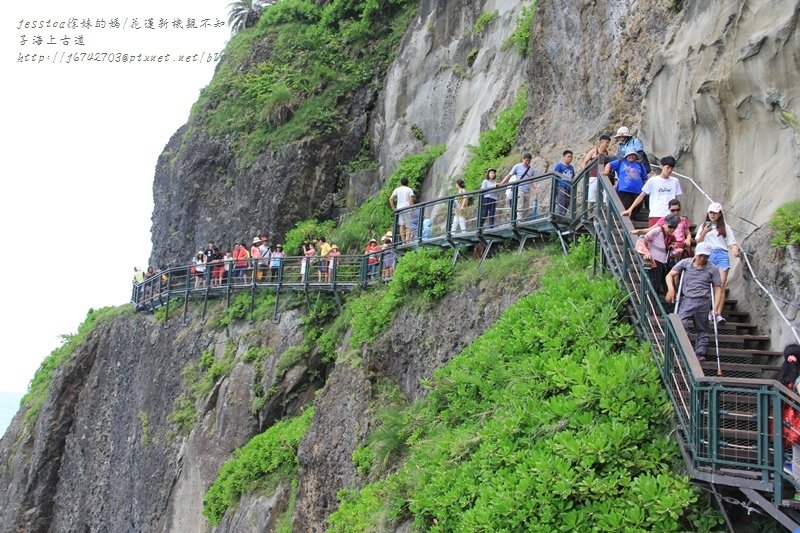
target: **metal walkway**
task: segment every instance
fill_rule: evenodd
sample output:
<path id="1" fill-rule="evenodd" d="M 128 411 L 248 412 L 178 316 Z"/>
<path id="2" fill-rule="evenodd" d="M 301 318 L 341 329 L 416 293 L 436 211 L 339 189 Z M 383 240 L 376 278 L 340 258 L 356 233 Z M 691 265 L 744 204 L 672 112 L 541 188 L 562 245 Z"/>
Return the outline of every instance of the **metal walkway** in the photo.
<path id="1" fill-rule="evenodd" d="M 595 241 L 596 269 L 613 274 L 629 295 L 628 312 L 641 340 L 648 341 L 674 410 L 676 434 L 690 477 L 713 492 L 727 521 L 723 502 L 737 502 L 750 511 L 765 512 L 791 531 L 800 528 L 799 503 L 790 498 L 800 487 L 784 469 L 785 457 L 782 424 L 773 424 L 786 408 L 800 409 L 800 397 L 772 379 L 763 379 L 764 371 L 775 370 L 768 359 L 776 354 L 760 349 L 767 339 L 755 334 L 744 313 L 735 311 L 735 301 L 725 307 L 730 319 L 720 352 L 724 359 L 723 376 L 707 375 L 695 356 L 690 337 L 677 316 L 669 312 L 655 291 L 640 255 L 636 251 L 631 220 L 620 215 L 623 209 L 607 177 L 589 178 L 590 167 L 574 179 L 569 195 L 559 192 L 558 182 L 565 178 L 553 172 L 487 191 L 476 191 L 422 203 L 395 213 L 392 247 L 386 253 L 397 253 L 426 245 L 452 249 L 455 263 L 463 246 L 482 245 L 484 259 L 494 243 L 513 240 L 522 248 L 529 239 L 556 235 L 565 251 L 569 240 L 579 233 L 591 234 Z M 254 297 L 259 290 L 325 292 L 337 293 L 382 282 L 379 267 L 370 266 L 368 256 L 340 256 L 324 278 L 319 273 L 319 258 L 306 263 L 299 257 L 286 257 L 277 270 L 250 260 L 241 278 L 232 274 L 216 281 L 212 272 L 199 281 L 190 275 L 188 267 L 172 268 L 133 288 L 132 302 L 136 307 L 154 309 L 182 297 L 185 306 L 190 298 L 227 297 L 246 290 Z M 401 221 L 409 226 L 402 235 Z M 496 201 L 487 196 L 494 193 Z"/>

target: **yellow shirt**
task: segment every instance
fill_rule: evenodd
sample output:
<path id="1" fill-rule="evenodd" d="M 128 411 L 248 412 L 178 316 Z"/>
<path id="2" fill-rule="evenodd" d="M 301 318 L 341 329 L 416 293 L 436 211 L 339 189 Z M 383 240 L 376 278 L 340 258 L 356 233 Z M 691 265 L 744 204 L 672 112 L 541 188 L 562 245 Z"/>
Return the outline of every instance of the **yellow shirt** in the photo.
<path id="1" fill-rule="evenodd" d="M 323 257 L 327 257 L 331 249 L 331 245 L 327 242 L 323 242 L 320 246 L 320 255 Z"/>

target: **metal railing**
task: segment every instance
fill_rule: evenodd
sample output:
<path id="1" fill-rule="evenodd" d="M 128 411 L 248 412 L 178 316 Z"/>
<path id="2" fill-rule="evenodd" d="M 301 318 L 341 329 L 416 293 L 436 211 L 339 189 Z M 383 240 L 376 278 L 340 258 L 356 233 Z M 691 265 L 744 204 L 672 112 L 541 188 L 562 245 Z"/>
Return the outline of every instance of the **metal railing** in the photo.
<path id="1" fill-rule="evenodd" d="M 260 290 L 331 291 L 349 290 L 388 280 L 392 275 L 395 256 L 394 249 L 388 248 L 378 252 L 362 255 L 340 255 L 333 258 L 295 256 L 271 259 L 232 260 L 207 263 L 199 271 L 196 265 L 177 266 L 158 272 L 140 284 L 133 283 L 131 301 L 138 309 L 154 310 L 163 306 L 167 307 L 178 298 L 186 302 L 190 299 L 203 299 L 205 303 L 210 298 L 226 297 L 229 305 L 231 296 L 237 292 L 250 292 L 253 296 Z"/>
<path id="2" fill-rule="evenodd" d="M 740 253 L 744 261 L 745 266 L 749 273 L 752 279 L 763 293 L 769 298 L 771 304 L 780 317 L 789 328 L 797 342 L 800 343 L 800 336 L 798 333 L 799 328 L 797 324 L 793 324 L 786 316 L 780 308 L 778 302 L 782 302 L 793 307 L 800 308 L 797 303 L 787 301 L 774 295 L 761 281 L 756 274 L 749 260 L 748 254 L 740 245 Z M 715 202 L 710 195 L 706 193 L 694 179 L 690 176 L 678 173 L 673 171 L 672 175 L 682 179 L 688 182 L 703 196 L 707 199 L 709 203 Z M 726 211 L 726 213 L 732 213 L 734 217 L 758 229 L 758 225 L 732 211 Z M 663 168 L 659 165 L 651 165 L 655 168 Z M 748 236 L 753 232 L 747 232 Z"/>
<path id="3" fill-rule="evenodd" d="M 738 487 L 744 491 L 772 492 L 771 502 L 764 499 L 761 504 L 775 508 L 766 509 L 785 525 L 793 522 L 776 508 L 784 505 L 783 492 L 785 482 L 800 490 L 800 484 L 784 471 L 783 412 L 793 409 L 800 410 L 800 397 L 774 380 L 706 376 L 697 359 L 688 335 L 676 314 L 667 312 L 654 287 L 641 256 L 636 252 L 630 219 L 621 215 L 623 209 L 607 177 L 600 177 L 596 213 L 591 222 L 601 265 L 616 277 L 629 295 L 629 313 L 641 338 L 648 341 L 674 410 L 679 442 L 692 476 L 699 480 Z"/>
<path id="4" fill-rule="evenodd" d="M 458 243 L 514 238 L 524 243 L 525 236 L 533 234 L 556 233 L 585 218 L 588 211 L 588 181 L 580 178 L 588 174 L 589 168 L 573 180 L 559 173 L 549 172 L 489 189 L 485 189 L 439 198 L 395 211 L 393 229 L 393 245 L 400 248 L 427 245 L 454 246 Z"/>

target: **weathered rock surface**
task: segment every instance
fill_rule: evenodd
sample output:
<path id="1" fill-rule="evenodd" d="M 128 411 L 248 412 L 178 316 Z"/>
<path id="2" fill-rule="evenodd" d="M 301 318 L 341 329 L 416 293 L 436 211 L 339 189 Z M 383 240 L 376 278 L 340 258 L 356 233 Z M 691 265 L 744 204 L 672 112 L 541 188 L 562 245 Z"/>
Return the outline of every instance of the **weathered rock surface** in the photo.
<path id="1" fill-rule="evenodd" d="M 181 326 L 181 317 L 173 318 L 165 329 L 149 315 L 127 316 L 97 327 L 86 342 L 56 376 L 36 426 L 28 433 L 19 414 L 0 443 L 0 455 L 4 459 L 0 474 L 0 531 L 210 531 L 201 513 L 204 494 L 223 462 L 240 446 L 275 420 L 294 413 L 313 398 L 313 383 L 303 377 L 307 365 L 301 365 L 290 395 L 282 376 L 275 377 L 274 367 L 282 351 L 303 339 L 296 312 L 286 312 L 278 324 L 234 325 L 223 331 L 212 331 L 190 315 L 189 325 Z M 170 419 L 175 401 L 184 389 L 182 370 L 189 363 L 196 363 L 204 351 L 211 350 L 219 361 L 231 342 L 236 348 L 236 362 L 230 374 L 220 379 L 197 406 L 199 420 L 188 436 L 179 435 Z M 274 353 L 263 362 L 261 387 L 274 390 L 269 407 L 253 414 L 255 367 L 240 360 L 248 346 L 264 346 L 265 338 Z M 270 500 L 279 511 L 286 508 L 286 494 Z"/>
<path id="2" fill-rule="evenodd" d="M 265 230 L 275 241 L 299 219 L 335 214 L 338 199 L 355 205 L 379 189 L 400 158 L 424 147 L 415 130 L 430 144 L 448 144 L 423 187 L 422 200 L 443 194 L 468 160 L 468 145 L 527 86 L 528 108 L 518 147 L 538 151 L 537 168 L 552 165 L 565 147 L 574 149 L 578 162 L 595 137 L 623 124 L 637 130 L 650 154 L 678 156 L 678 172 L 694 176 L 701 187 L 726 206 L 729 221 L 755 259 L 754 266 L 762 280 L 790 303 L 800 300 L 797 249 L 771 255 L 765 223 L 779 204 L 799 196 L 800 134 L 791 126 L 798 116 L 799 0 L 751 0 L 692 2 L 669 0 L 541 0 L 534 19 L 528 59 L 501 47 L 514 28 L 522 3 L 511 0 L 423 0 L 379 94 L 366 90 L 350 104 L 344 129 L 264 153 L 245 169 L 237 166 L 230 139 L 213 139 L 200 128 L 185 126 L 173 136 L 159 159 L 155 174 L 152 263 L 162 265 L 184 262 L 209 238 L 225 245 Z M 278 324 L 238 325 L 217 332 L 192 319 L 186 327 L 174 320 L 164 329 L 149 316 L 124 317 L 98 327 L 69 362 L 57 371 L 37 425 L 28 429 L 19 413 L 0 442 L 0 531 L 211 531 L 201 514 L 203 494 L 223 462 L 253 435 L 313 400 L 316 406 L 314 421 L 299 449 L 300 473 L 294 531 L 324 531 L 326 518 L 335 508 L 338 489 L 363 485 L 350 458 L 373 424 L 376 383 L 386 379 L 396 384 L 410 402 L 425 393 L 420 384 L 491 324 L 508 304 L 537 284 L 533 278 L 522 286 L 474 284 L 423 313 L 403 308 L 387 332 L 359 354 L 361 365 L 323 366 L 317 354 L 280 377 L 275 375 L 279 355 L 302 339 L 297 312 L 285 312 Z M 272 354 L 258 370 L 240 361 L 196 406 L 202 415 L 189 435 L 176 434 L 169 416 L 182 389 L 181 369 L 211 348 L 219 359 L 231 340 L 239 359 L 249 345 L 271 346 Z M 216 531 L 269 531 L 288 504 L 290 488 L 283 484 L 272 494 L 250 494 L 222 520 Z M 763 329 L 772 333 L 775 348 L 792 339 L 788 329 L 735 266 L 730 290 L 751 305 Z M 341 168 L 360 151 L 365 133 L 370 133 L 380 170 L 347 174 Z M 684 182 L 686 206 L 697 222 L 708 202 Z M 259 375 L 263 389 L 275 391 L 258 412 L 252 413 L 253 382 Z M 498 12 L 482 32 L 472 33 L 479 15 Z M 258 43 L 249 64 L 269 53 L 269 43 Z M 783 311 L 797 323 L 797 308 L 786 304 Z M 312 398 L 326 372 L 331 372 L 316 401 Z"/>
<path id="3" fill-rule="evenodd" d="M 428 144 L 446 144 L 447 150 L 435 163 L 421 193 L 422 200 L 430 200 L 454 189 L 453 179 L 471 157 L 468 145 L 477 143 L 480 131 L 490 126 L 493 118 L 501 110 L 511 105 L 524 84 L 530 82 L 524 72 L 525 60 L 512 49 L 502 50 L 503 44 L 513 31 L 523 3 L 512 0 L 489 0 L 485 2 L 466 0 L 449 0 L 442 2 L 422 0 L 418 17 L 405 36 L 396 60 L 387 75 L 385 89 L 381 94 L 372 130 L 377 146 L 382 175 L 389 176 L 400 157 L 423 149 L 423 141 L 415 137 L 412 126 L 417 127 Z M 475 32 L 475 23 L 481 15 L 492 13 L 497 15 L 481 32 Z"/>
<path id="4" fill-rule="evenodd" d="M 425 394 L 421 381 L 431 378 L 434 371 L 444 365 L 496 321 L 506 307 L 538 286 L 538 271 L 530 268 L 529 275 L 508 276 L 503 284 L 478 280 L 466 287 L 463 293 L 449 294 L 430 308 L 420 312 L 408 307 L 399 311 L 388 329 L 370 346 L 364 348 L 360 354 L 362 362 L 355 367 L 347 363 L 337 365 L 317 400 L 314 420 L 298 451 L 300 467 L 300 484 L 294 523 L 295 531 L 321 532 L 326 530 L 326 519 L 337 507 L 336 493 L 342 488 L 358 488 L 363 482 L 352 465 L 352 453 L 365 440 L 376 414 L 372 406 L 376 394 L 375 387 L 379 380 L 388 380 L 398 387 L 410 403 Z"/>

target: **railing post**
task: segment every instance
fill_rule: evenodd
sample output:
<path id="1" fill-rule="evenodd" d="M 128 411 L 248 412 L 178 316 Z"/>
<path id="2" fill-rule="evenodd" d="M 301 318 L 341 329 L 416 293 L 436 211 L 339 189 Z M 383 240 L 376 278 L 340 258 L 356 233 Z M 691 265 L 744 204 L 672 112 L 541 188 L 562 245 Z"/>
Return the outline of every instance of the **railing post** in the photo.
<path id="1" fill-rule="evenodd" d="M 167 293 L 165 307 L 165 323 L 169 318 L 169 306 L 171 297 L 172 275 L 172 271 L 168 269 L 167 276 Z"/>
<path id="2" fill-rule="evenodd" d="M 484 195 L 483 191 L 482 193 L 478 194 L 477 213 L 476 227 L 478 231 L 481 231 L 483 227 L 483 217 Z"/>
<path id="3" fill-rule="evenodd" d="M 709 446 L 713 471 L 717 469 L 717 464 L 720 444 L 719 425 L 718 392 L 719 388 L 715 385 L 709 388 L 709 404 L 708 409 L 709 431 Z"/>
<path id="4" fill-rule="evenodd" d="M 516 227 L 518 222 L 518 218 L 519 208 L 518 204 L 519 202 L 519 182 L 515 182 L 511 189 L 512 193 L 510 212 L 509 216 L 512 223 L 512 227 Z"/>
<path id="5" fill-rule="evenodd" d="M 364 255 L 361 259 L 359 273 L 359 284 L 364 287 L 368 286 L 367 285 L 368 269 L 368 255 Z"/>
<path id="6" fill-rule="evenodd" d="M 775 505 L 781 505 L 783 497 L 782 491 L 783 451 L 783 441 L 782 437 L 783 431 L 782 406 L 781 397 L 774 391 L 770 394 L 772 407 L 773 433 L 773 495 Z M 797 468 L 799 466 L 792 464 L 793 468 Z"/>
<path id="7" fill-rule="evenodd" d="M 449 239 L 452 228 L 453 218 L 453 214 L 454 200 L 452 197 L 447 200 L 447 211 L 445 233 Z"/>

